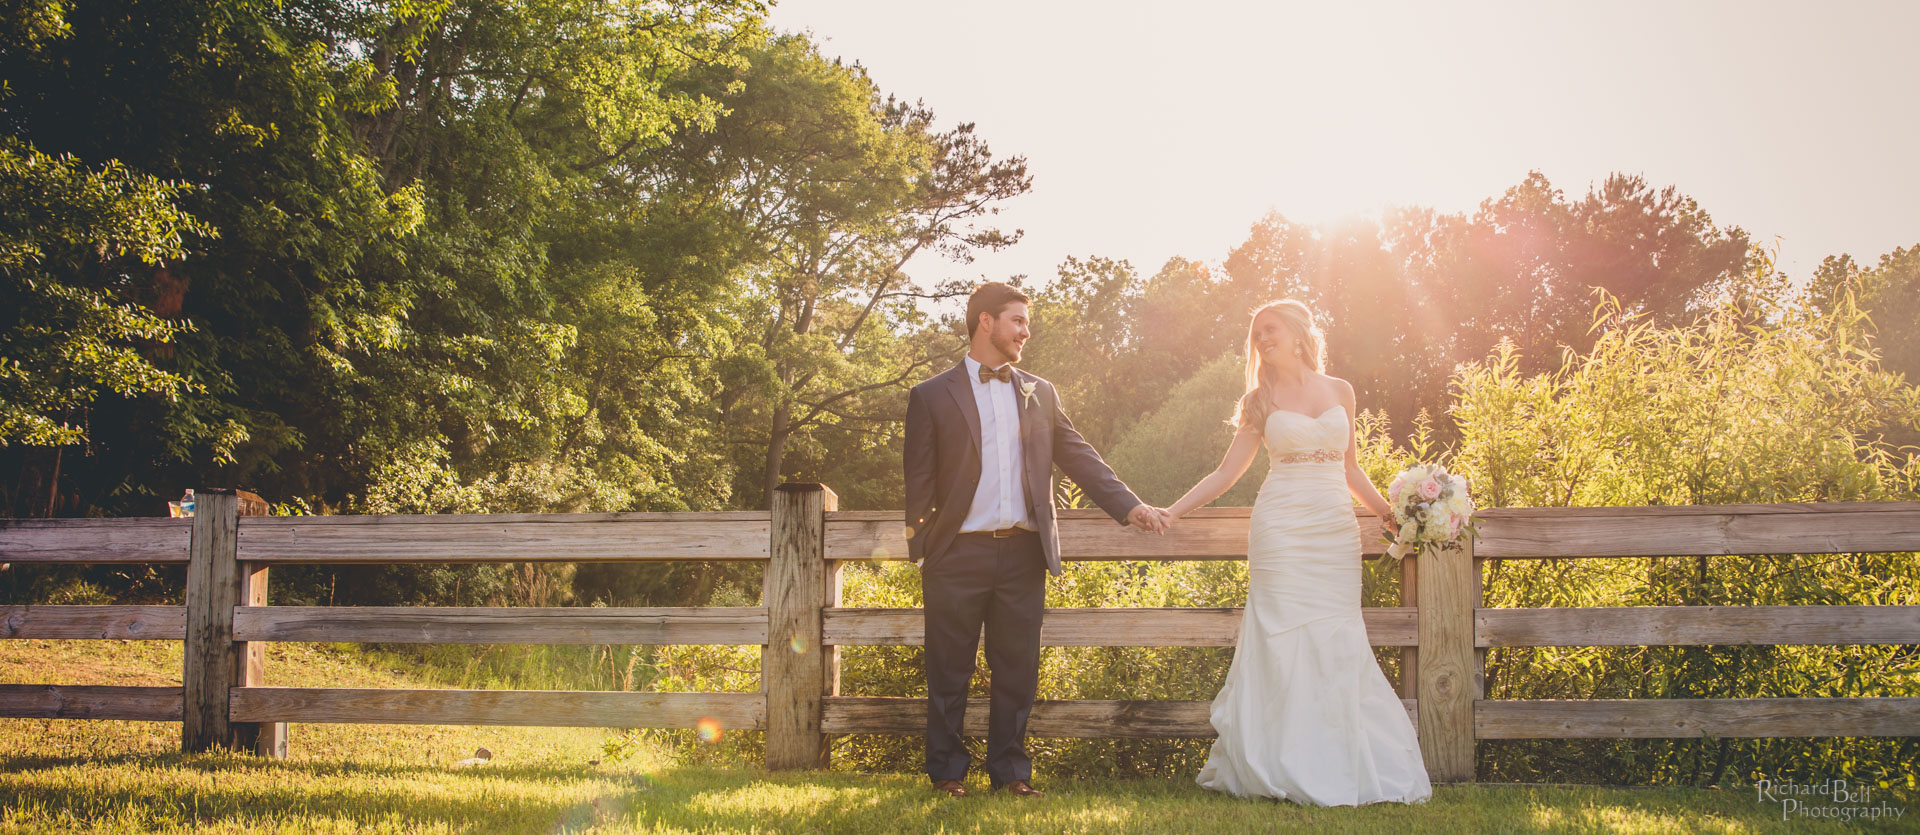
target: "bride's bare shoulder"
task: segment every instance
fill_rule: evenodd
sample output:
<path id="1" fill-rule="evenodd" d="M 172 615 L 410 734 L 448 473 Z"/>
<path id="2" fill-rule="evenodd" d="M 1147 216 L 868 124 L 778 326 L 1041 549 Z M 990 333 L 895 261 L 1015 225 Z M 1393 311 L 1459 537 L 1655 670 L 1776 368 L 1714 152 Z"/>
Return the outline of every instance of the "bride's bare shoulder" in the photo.
<path id="1" fill-rule="evenodd" d="M 1354 387 L 1345 379 L 1318 372 L 1314 372 L 1322 384 L 1328 386 L 1330 391 L 1339 398 L 1350 401 L 1354 396 Z"/>

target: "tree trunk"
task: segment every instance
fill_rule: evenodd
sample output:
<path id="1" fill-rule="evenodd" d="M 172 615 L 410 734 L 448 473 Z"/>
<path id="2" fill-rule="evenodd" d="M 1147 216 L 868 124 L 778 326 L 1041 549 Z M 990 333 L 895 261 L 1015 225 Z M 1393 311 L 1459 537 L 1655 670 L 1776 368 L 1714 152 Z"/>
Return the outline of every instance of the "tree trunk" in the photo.
<path id="1" fill-rule="evenodd" d="M 784 402 L 775 409 L 769 428 L 768 447 L 764 477 L 764 486 L 763 505 L 770 507 L 773 495 L 781 482 L 781 472 L 785 444 L 791 432 L 791 404 Z"/>

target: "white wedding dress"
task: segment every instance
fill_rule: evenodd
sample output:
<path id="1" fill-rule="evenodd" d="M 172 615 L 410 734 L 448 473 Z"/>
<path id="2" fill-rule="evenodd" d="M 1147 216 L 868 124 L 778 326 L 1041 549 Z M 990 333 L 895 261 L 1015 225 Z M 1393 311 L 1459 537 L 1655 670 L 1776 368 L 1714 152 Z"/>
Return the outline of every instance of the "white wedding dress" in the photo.
<path id="1" fill-rule="evenodd" d="M 1204 787 L 1241 796 L 1263 796 L 1322 806 L 1425 801 L 1432 791 L 1408 712 L 1379 667 L 1369 643 L 1361 612 L 1361 547 L 1344 469 L 1344 452 L 1352 439 L 1344 408 L 1336 405 L 1316 418 L 1278 409 L 1266 419 L 1266 441 L 1274 463 L 1253 507 L 1248 549 L 1250 588 L 1235 652 L 1224 686 L 1211 704 L 1211 723 L 1219 735 L 1197 780 Z"/>

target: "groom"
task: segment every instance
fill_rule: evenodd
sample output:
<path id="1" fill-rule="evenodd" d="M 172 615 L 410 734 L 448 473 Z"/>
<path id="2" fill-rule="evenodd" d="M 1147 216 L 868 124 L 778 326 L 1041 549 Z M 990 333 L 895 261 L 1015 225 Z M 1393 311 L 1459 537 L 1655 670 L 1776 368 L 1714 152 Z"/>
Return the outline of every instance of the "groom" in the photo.
<path id="1" fill-rule="evenodd" d="M 1122 483 L 1066 418 L 1051 383 L 1013 368 L 1029 335 L 1028 297 L 1015 287 L 995 282 L 977 287 L 966 308 L 971 349 L 962 363 L 912 388 L 906 417 L 904 461 L 908 557 L 922 572 L 925 624 L 925 666 L 929 693 L 926 768 L 936 790 L 960 798 L 971 758 L 962 741 L 966 696 L 983 623 L 991 694 L 985 767 L 992 786 L 1024 797 L 1044 794 L 1030 787 L 1031 761 L 1024 748 L 1025 730 L 1037 690 L 1045 573 L 1061 574 L 1057 529 L 1050 487 L 1055 463 L 1116 521 L 1161 534 L 1169 523 L 1163 511 L 1145 505 Z"/>

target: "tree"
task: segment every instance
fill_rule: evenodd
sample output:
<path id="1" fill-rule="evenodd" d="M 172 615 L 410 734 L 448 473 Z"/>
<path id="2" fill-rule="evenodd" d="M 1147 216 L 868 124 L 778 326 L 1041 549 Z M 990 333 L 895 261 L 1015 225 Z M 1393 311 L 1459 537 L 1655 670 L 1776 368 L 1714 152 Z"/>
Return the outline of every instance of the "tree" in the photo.
<path id="1" fill-rule="evenodd" d="M 1403 215 L 1391 232 L 1404 263 L 1421 271 L 1410 278 L 1435 289 L 1428 299 L 1451 299 L 1446 339 L 1457 362 L 1483 358 L 1503 339 L 1518 345 L 1524 366 L 1536 370 L 1555 366 L 1563 346 L 1579 352 L 1592 343 L 1590 312 L 1595 291 L 1603 291 L 1632 313 L 1647 313 L 1657 325 L 1682 324 L 1720 300 L 1748 271 L 1749 243 L 1739 227 L 1718 228 L 1694 200 L 1669 187 L 1655 191 L 1637 176 L 1614 174 L 1574 203 L 1537 171 L 1497 199 L 1487 200 L 1473 216 Z"/>
<path id="2" fill-rule="evenodd" d="M 1077 430 L 1099 450 L 1118 437 L 1120 421 L 1144 394 L 1143 382 L 1128 374 L 1127 365 L 1138 330 L 1136 310 L 1148 281 L 1127 262 L 1098 257 L 1083 259 L 1070 256 L 1060 265 L 1055 280 L 1031 294 L 1030 321 L 1033 335 L 1024 351 L 1022 367 L 1054 382 Z"/>
<path id="3" fill-rule="evenodd" d="M 52 450 L 50 470 L 19 482 L 8 497 L 9 515 L 53 515 L 62 509 L 59 487 L 63 448 L 90 443 L 90 410 L 100 396 L 176 398 L 192 388 L 185 378 L 156 366 L 141 350 L 143 346 L 168 346 L 187 325 L 161 313 L 177 313 L 178 298 L 141 298 L 127 271 L 152 271 L 163 276 L 165 263 L 183 256 L 186 237 L 211 235 L 212 229 L 179 209 L 174 201 L 186 187 L 128 171 L 116 162 L 88 170 L 71 157 L 50 157 L 17 140 L 0 141 L 0 449 L 18 445 Z"/>
<path id="4" fill-rule="evenodd" d="M 1389 210 L 1380 221 L 1350 220 L 1315 228 L 1272 215 L 1255 225 L 1248 239 L 1227 258 L 1228 284 L 1250 302 L 1296 295 L 1326 317 L 1330 372 L 1353 381 L 1361 404 L 1384 409 L 1401 419 L 1401 435 L 1411 429 L 1410 418 L 1423 409 L 1438 415 L 1446 404 L 1446 381 L 1455 365 L 1486 357 L 1502 340 L 1516 346 L 1524 369 L 1552 368 L 1564 350 L 1581 351 L 1591 344 L 1590 315 L 1593 293 L 1604 290 L 1631 312 L 1648 314 L 1659 325 L 1681 324 L 1742 286 L 1750 267 L 1748 239 L 1738 227 L 1718 228 L 1696 202 L 1671 187 L 1654 191 L 1639 177 L 1614 174 L 1578 201 L 1570 201 L 1541 174 L 1537 172 L 1467 216 L 1415 208 Z"/>
<path id="5" fill-rule="evenodd" d="M 973 251 L 1009 246 L 1019 237 L 984 223 L 1001 201 L 1025 192 L 1030 185 L 1023 158 L 997 160 L 969 123 L 938 131 L 931 109 L 882 96 L 861 68 L 825 60 L 805 38 L 787 35 L 750 50 L 747 66 L 724 76 L 726 114 L 711 131 L 682 146 L 690 187 L 725 206 L 731 217 L 746 289 L 735 311 L 754 336 L 751 348 L 732 357 L 719 401 L 725 421 L 744 430 L 732 439 L 741 450 L 741 501 L 759 501 L 785 477 L 796 474 L 788 455 L 823 431 L 877 438 L 897 431 L 902 393 L 954 348 L 901 337 L 925 331 L 916 300 L 962 292 L 952 283 L 924 292 L 904 270 L 922 252 L 965 260 Z M 756 482 L 746 482 L 748 461 L 759 463 Z"/>
<path id="6" fill-rule="evenodd" d="M 392 346 L 352 338 L 350 320 L 339 333 L 350 364 L 366 370 L 349 399 L 365 405 L 341 439 L 363 438 L 361 454 L 378 461 L 415 448 L 457 482 L 478 486 L 472 507 L 567 510 L 685 509 L 726 503 L 725 465 L 712 438 L 712 413 L 699 407 L 717 359 L 731 351 L 737 335 L 725 303 L 734 275 L 701 257 L 718 219 L 675 206 L 673 184 L 655 181 L 658 153 L 683 134 L 711 129 L 722 108 L 697 73 L 738 62 L 737 46 L 758 36 L 760 4 L 725 2 L 672 5 L 570 2 L 529 7 L 459 4 L 429 15 L 402 14 L 349 31 L 368 63 L 375 106 L 355 117 L 352 127 L 392 183 L 413 182 L 427 194 L 427 224 L 403 257 L 369 265 L 372 283 L 402 296 L 381 327 L 407 336 Z"/>
<path id="7" fill-rule="evenodd" d="M 61 473 L 84 506 L 107 512 L 151 512 L 155 495 L 212 479 L 315 509 L 377 506 L 413 510 L 681 507 L 725 502 L 724 461 L 707 437 L 711 415 L 654 405 L 713 387 L 700 379 L 732 340 L 725 315 L 710 313 L 727 277 L 645 258 L 655 241 L 703 234 L 674 222 L 652 226 L 646 207 L 653 194 L 627 176 L 637 158 L 713 121 L 720 105 L 685 82 L 693 67 L 732 61 L 738 41 L 759 31 L 762 6 L 756 2 L 480 4 L 217 3 L 202 6 L 123 0 L 14 9 L 0 19 L 5 31 L 40 33 L 24 47 L 0 50 L 10 97 L 0 103 L 0 123 L 41 150 L 179 183 L 178 206 L 222 234 L 189 242 L 179 260 L 125 272 L 128 297 L 171 296 L 193 328 L 145 355 L 185 384 L 173 402 L 106 403 L 95 409 L 88 470 Z"/>
<path id="8" fill-rule="evenodd" d="M 1871 342 L 1886 370 L 1902 375 L 1909 382 L 1920 380 L 1920 335 L 1912 326 L 1920 320 L 1920 244 L 1883 254 L 1875 267 L 1862 268 L 1848 255 L 1828 256 L 1818 268 L 1805 293 L 1809 308 L 1828 314 L 1853 307 L 1867 316 Z M 1881 438 L 1910 457 L 1920 452 L 1920 424 L 1890 421 L 1874 430 Z"/>
<path id="9" fill-rule="evenodd" d="M 1808 301 L 1815 309 L 1830 312 L 1844 305 L 1849 294 L 1853 296 L 1853 302 L 1871 318 L 1875 333 L 1874 338 L 1886 368 L 1904 375 L 1911 380 L 1920 380 L 1920 336 L 1911 325 L 1920 321 L 1920 245 L 1896 249 L 1881 256 L 1875 267 L 1863 268 L 1848 255 L 1830 256 L 1823 260 L 1808 288 Z"/>

